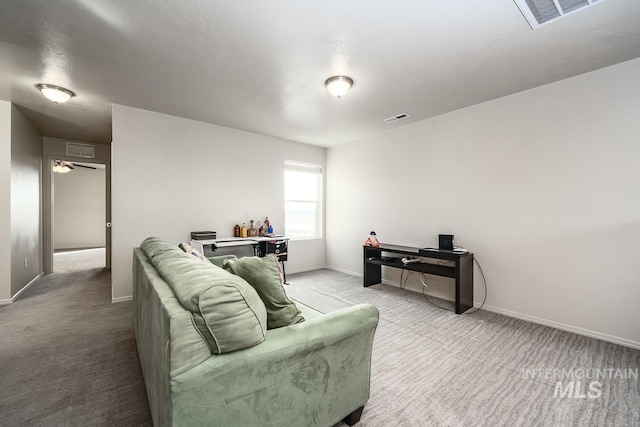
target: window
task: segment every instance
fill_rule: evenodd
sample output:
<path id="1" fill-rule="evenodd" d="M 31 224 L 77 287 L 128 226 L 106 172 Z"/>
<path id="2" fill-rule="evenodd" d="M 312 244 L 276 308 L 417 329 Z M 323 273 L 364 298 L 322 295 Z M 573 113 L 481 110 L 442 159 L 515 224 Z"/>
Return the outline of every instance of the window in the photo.
<path id="1" fill-rule="evenodd" d="M 322 166 L 289 161 L 285 161 L 285 192 L 285 233 L 288 237 L 297 238 L 318 238 L 322 236 L 321 224 L 322 212 Z"/>

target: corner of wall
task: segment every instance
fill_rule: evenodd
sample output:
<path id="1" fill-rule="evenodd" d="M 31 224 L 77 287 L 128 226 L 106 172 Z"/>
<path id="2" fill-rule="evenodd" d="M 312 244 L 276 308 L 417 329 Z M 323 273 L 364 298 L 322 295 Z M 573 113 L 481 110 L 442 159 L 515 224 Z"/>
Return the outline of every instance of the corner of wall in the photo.
<path id="1" fill-rule="evenodd" d="M 11 174 L 11 103 L 9 102 L 0 100 L 0 304 L 11 303 L 11 192 L 10 188 Z"/>
<path id="2" fill-rule="evenodd" d="M 27 286 L 35 281 L 42 272 L 42 155 L 42 136 L 38 130 L 22 113 L 15 105 L 11 105 L 10 156 L 10 246 L 11 279 L 10 292 L 12 297 L 17 295 Z"/>

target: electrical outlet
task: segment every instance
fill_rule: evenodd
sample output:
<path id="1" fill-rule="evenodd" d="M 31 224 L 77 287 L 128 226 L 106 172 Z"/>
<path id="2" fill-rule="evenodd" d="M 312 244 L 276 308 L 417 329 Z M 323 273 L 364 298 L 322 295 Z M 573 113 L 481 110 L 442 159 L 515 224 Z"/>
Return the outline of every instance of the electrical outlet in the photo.
<path id="1" fill-rule="evenodd" d="M 28 261 L 26 257 L 24 260 L 24 267 L 26 268 L 28 265 Z"/>

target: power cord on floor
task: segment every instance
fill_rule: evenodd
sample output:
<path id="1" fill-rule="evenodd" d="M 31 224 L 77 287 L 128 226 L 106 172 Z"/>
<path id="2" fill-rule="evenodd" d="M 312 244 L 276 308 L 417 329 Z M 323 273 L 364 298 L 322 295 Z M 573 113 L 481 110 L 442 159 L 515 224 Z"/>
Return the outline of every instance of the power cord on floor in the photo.
<path id="1" fill-rule="evenodd" d="M 406 288 L 406 284 L 411 272 L 412 271 L 407 271 L 407 274 L 405 278 L 404 275 L 405 271 L 406 270 L 402 270 L 401 272 L 400 283 L 400 288 L 401 290 L 405 290 Z M 404 281 L 403 278 L 403 276 L 404 277 Z"/>
<path id="2" fill-rule="evenodd" d="M 482 309 L 486 301 L 487 295 L 487 284 L 485 276 L 481 266 L 479 262 L 474 255 L 474 263 L 477 265 L 482 277 L 484 286 L 484 295 L 483 300 L 480 306 L 471 310 L 467 310 L 462 314 L 472 314 Z M 425 291 L 428 287 L 427 279 L 424 273 L 420 273 L 419 275 L 422 286 L 422 294 L 424 299 L 430 304 L 442 310 L 451 311 L 451 310 L 445 307 L 439 305 L 430 300 Z M 401 276 L 401 289 L 405 289 L 402 283 L 402 273 Z M 405 286 L 406 284 L 406 278 L 405 280 Z"/>
<path id="3" fill-rule="evenodd" d="M 426 277 L 423 272 L 419 274 L 420 280 L 423 286 L 422 289 L 422 294 L 424 299 L 430 304 L 439 309 L 447 311 L 451 311 L 451 310 L 445 307 L 439 305 L 430 300 L 428 296 L 426 295 L 425 290 L 428 286 Z"/>
<path id="4" fill-rule="evenodd" d="M 470 311 L 465 312 L 465 314 L 471 314 L 476 312 L 480 310 L 484 305 L 486 301 L 487 295 L 487 284 L 485 276 L 481 266 L 479 262 L 475 256 L 474 257 L 474 263 L 476 263 L 483 279 L 484 287 L 484 295 L 483 300 L 480 306 Z"/>

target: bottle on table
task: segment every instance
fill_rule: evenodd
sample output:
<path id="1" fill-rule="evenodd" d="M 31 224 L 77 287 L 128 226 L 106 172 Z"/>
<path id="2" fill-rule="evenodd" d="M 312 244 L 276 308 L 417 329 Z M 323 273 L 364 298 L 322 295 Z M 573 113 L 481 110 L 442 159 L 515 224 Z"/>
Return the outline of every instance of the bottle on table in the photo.
<path id="1" fill-rule="evenodd" d="M 254 221 L 252 218 L 250 221 L 250 226 L 248 230 L 248 237 L 256 237 L 258 234 L 257 228 L 254 225 Z"/>

